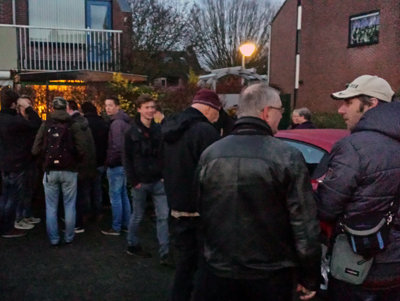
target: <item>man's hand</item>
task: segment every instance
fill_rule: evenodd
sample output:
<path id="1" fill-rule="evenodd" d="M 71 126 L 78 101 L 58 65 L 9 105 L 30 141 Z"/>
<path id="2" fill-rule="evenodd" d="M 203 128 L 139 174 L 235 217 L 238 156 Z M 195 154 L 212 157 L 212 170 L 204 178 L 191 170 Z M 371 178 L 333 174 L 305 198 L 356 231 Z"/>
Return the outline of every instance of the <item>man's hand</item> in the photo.
<path id="1" fill-rule="evenodd" d="M 30 107 L 31 105 L 31 104 L 29 100 L 25 98 L 19 98 L 17 101 L 17 109 L 22 116 L 26 118 L 27 117 L 25 112 L 26 108 Z"/>
<path id="2" fill-rule="evenodd" d="M 139 183 L 133 187 L 136 189 L 140 189 L 142 185 L 143 184 Z"/>
<path id="3" fill-rule="evenodd" d="M 316 291 L 311 291 L 307 289 L 303 286 L 299 284 L 298 283 L 296 291 L 300 293 L 300 299 L 303 300 L 309 300 L 316 296 Z"/>

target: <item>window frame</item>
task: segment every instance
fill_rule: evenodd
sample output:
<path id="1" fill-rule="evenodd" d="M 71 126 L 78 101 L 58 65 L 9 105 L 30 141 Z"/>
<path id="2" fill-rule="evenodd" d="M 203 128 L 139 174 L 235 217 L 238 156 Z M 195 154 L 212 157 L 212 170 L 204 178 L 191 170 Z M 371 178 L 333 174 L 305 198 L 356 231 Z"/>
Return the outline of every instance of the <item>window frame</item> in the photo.
<path id="1" fill-rule="evenodd" d="M 380 10 L 372 10 L 374 11 L 365 12 L 354 15 L 349 16 L 348 35 L 348 48 L 351 48 L 370 45 L 379 44 L 379 35 L 380 31 L 381 17 Z M 355 21 L 362 18 L 364 16 L 365 18 L 369 18 L 374 17 L 375 14 L 377 14 L 379 18 L 379 23 L 374 25 L 376 26 L 377 25 L 378 27 L 377 34 L 378 32 L 376 41 L 362 42 L 358 43 L 354 42 L 352 44 L 352 37 L 351 39 L 352 33 L 352 26 Z"/>

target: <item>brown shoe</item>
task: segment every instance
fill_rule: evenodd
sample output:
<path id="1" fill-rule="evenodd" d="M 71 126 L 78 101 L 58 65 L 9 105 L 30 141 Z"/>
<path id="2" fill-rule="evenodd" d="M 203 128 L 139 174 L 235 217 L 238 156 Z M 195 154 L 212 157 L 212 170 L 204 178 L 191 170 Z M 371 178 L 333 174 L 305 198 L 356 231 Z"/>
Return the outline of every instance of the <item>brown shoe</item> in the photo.
<path id="1" fill-rule="evenodd" d="M 1 237 L 6 238 L 15 238 L 22 237 L 28 234 L 26 233 L 28 232 L 19 229 L 13 228 L 12 230 L 6 233 L 1 235 Z"/>

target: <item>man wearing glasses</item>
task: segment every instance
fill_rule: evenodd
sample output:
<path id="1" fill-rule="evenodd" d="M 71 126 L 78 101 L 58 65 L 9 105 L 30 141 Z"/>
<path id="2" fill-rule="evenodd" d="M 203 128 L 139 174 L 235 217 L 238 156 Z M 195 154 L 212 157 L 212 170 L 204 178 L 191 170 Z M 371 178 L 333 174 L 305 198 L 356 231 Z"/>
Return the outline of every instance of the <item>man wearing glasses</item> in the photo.
<path id="1" fill-rule="evenodd" d="M 301 293 L 300 300 L 312 299 L 318 286 L 320 265 L 319 226 L 316 216 L 316 207 L 306 166 L 301 153 L 273 136 L 277 132 L 283 111 L 281 100 L 277 91 L 265 84 L 261 83 L 250 86 L 243 91 L 240 97 L 238 119 L 230 135 L 214 143 L 203 152 L 199 162 L 197 175 L 199 211 L 202 223 L 204 268 L 196 294 L 197 300 L 292 300 L 293 277 L 296 272 L 297 290 Z"/>

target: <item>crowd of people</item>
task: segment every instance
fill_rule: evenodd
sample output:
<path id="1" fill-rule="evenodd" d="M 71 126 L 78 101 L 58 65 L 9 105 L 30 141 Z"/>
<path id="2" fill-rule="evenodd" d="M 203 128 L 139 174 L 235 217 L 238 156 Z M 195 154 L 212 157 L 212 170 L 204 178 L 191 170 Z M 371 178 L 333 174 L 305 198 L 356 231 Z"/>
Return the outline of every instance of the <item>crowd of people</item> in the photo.
<path id="1" fill-rule="evenodd" d="M 350 238 L 352 250 L 371 264 L 366 271 L 347 269 L 340 273 L 330 275 L 329 296 L 330 300 L 400 300 L 400 221 L 399 217 L 400 175 L 400 103 L 394 101 L 394 92 L 385 80 L 376 76 L 364 75 L 357 78 L 342 91 L 332 93 L 331 98 L 342 102 L 338 110 L 352 134 L 337 143 L 332 149 L 326 174 L 320 181 L 317 191 L 313 191 L 304 159 L 299 151 L 275 137 L 283 111 L 279 91 L 263 83 L 256 83 L 243 90 L 240 96 L 236 122 L 226 127 L 227 131 L 218 131 L 215 125 L 221 116 L 222 104 L 216 92 L 205 89 L 199 90 L 186 110 L 163 120 L 162 124 L 155 122 L 156 102 L 151 95 L 143 94 L 137 100 L 137 114 L 133 120 L 121 109 L 117 97 L 106 97 L 105 109 L 110 121 L 103 120 L 90 102 L 82 103 L 80 112 L 77 103 L 57 97 L 52 101 L 53 111 L 43 123 L 32 107 L 30 98 L 5 89 L 1 91 L 0 132 L 0 169 L 2 173 L 2 193 L 0 201 L 0 233 L 3 238 L 21 237 L 40 220 L 32 215 L 30 182 L 35 172 L 35 162 L 39 162 L 44 171 L 43 180 L 46 208 L 46 227 L 51 246 L 73 243 L 74 234 L 83 232 L 88 214 L 102 218 L 101 181 L 103 174 L 107 175 L 112 215 L 112 226 L 101 231 L 105 236 L 117 236 L 127 231 L 127 254 L 144 258 L 153 256 L 141 245 L 138 230 L 146 210 L 146 201 L 151 197 L 155 211 L 160 264 L 171 265 L 170 232 L 175 246 L 175 275 L 169 296 L 169 300 L 292 300 L 296 291 L 302 301 L 315 297 L 321 281 L 321 260 L 320 221 L 330 223 L 333 229 L 328 254 L 339 244 L 337 239 L 343 232 Z M 311 121 L 311 113 L 306 107 L 292 111 L 293 128 L 315 128 Z M 58 206 L 59 200 L 63 201 L 65 230 L 60 237 Z M 344 261 L 351 261 L 353 257 L 343 252 L 338 255 Z M 380 248 L 371 249 L 376 239 Z M 353 227 L 358 230 L 345 232 Z M 360 281 L 360 274 L 367 275 Z"/>

